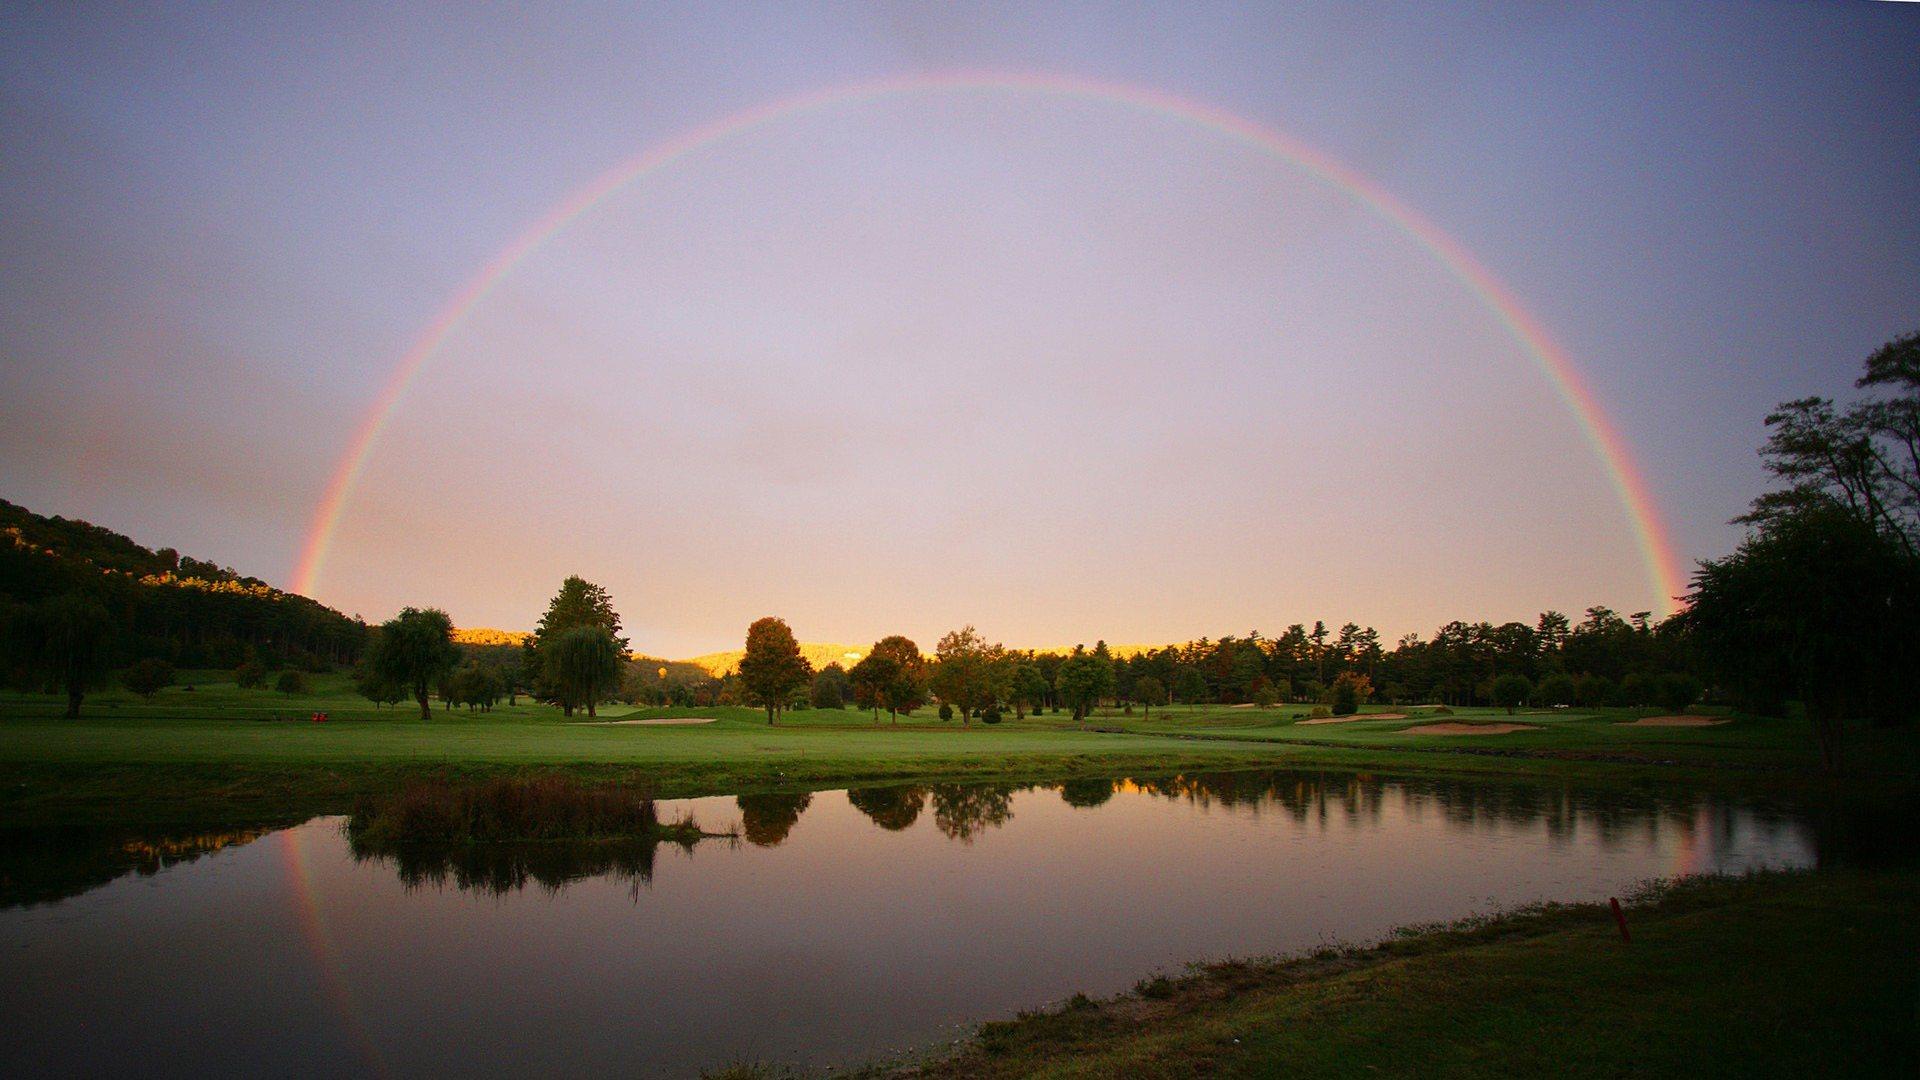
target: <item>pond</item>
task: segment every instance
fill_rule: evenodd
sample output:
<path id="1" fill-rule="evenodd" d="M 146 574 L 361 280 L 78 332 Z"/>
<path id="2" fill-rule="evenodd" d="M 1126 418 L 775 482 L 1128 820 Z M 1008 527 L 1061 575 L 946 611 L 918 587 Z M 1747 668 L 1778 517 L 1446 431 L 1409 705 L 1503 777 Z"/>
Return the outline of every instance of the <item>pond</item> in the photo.
<path id="1" fill-rule="evenodd" d="M 683 1076 L 743 1060 L 828 1065 L 897 1054 L 964 1036 L 970 1024 L 1083 993 L 1111 995 L 1154 971 L 1177 972 L 1190 960 L 1288 952 L 1543 899 L 1602 901 L 1652 877 L 1816 864 L 1823 857 L 1816 823 L 1797 813 L 1705 798 L 1602 795 L 1559 787 L 1263 771 L 1044 785 L 942 785 L 663 802 L 664 819 L 687 813 L 738 838 L 632 848 L 532 846 L 474 856 L 426 849 L 400 856 L 354 851 L 337 819 L 170 837 L 0 838 L 6 907 L 0 913 L 1 1075 L 434 1075 L 518 1072 Z"/>

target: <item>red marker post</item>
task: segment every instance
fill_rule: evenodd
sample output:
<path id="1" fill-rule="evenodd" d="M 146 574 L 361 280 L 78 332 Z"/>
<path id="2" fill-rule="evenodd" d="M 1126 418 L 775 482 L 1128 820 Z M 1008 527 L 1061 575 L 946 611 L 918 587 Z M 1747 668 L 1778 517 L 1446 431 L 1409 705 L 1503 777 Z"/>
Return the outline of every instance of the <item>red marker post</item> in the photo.
<path id="1" fill-rule="evenodd" d="M 1630 943 L 1630 936 L 1622 907 L 1617 898 L 1609 897 L 1611 910 L 1623 942 Z"/>

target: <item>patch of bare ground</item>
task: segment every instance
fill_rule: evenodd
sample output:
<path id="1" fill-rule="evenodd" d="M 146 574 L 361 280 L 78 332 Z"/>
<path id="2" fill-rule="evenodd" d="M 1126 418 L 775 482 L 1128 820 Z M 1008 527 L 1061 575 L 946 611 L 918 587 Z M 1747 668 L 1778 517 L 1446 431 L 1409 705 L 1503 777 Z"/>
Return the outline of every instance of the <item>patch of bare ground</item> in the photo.
<path id="1" fill-rule="evenodd" d="M 1407 713 L 1395 713 L 1361 714 L 1356 714 L 1345 716 L 1331 716 L 1299 721 L 1301 726 L 1325 724 L 1333 724 L 1365 720 L 1400 720 L 1409 718 Z"/>
<path id="2" fill-rule="evenodd" d="M 1538 725 L 1514 723 L 1475 724 L 1455 722 L 1446 722 L 1421 725 L 1403 730 L 1403 734 L 1430 735 L 1498 735 L 1527 730 L 1539 730 Z"/>

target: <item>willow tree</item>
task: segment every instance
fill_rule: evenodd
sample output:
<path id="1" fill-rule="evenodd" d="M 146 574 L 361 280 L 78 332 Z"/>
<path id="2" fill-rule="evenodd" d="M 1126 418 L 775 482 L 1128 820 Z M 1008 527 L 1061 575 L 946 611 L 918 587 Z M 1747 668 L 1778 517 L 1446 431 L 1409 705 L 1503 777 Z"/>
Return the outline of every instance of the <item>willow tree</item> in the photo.
<path id="1" fill-rule="evenodd" d="M 590 717 L 597 717 L 597 702 L 609 696 L 619 685 L 624 663 L 624 651 L 619 642 L 604 626 L 579 625 L 561 633 L 541 649 L 547 683 L 568 717 L 578 708 L 584 708 Z"/>
<path id="2" fill-rule="evenodd" d="M 66 694 L 66 719 L 78 719 L 85 692 L 100 683 L 106 675 L 115 624 L 104 607 L 94 598 L 73 592 L 49 598 L 36 607 L 27 619 L 33 664 L 48 682 Z"/>
<path id="3" fill-rule="evenodd" d="M 629 642 L 621 633 L 621 620 L 614 608 L 608 590 L 577 575 L 570 575 L 564 580 L 532 635 L 523 645 L 522 666 L 528 679 L 536 683 L 529 691 L 535 696 L 565 707 L 554 687 L 544 681 L 549 668 L 543 653 L 571 629 L 584 626 L 602 628 L 613 641 L 616 650 L 623 659 L 629 652 Z"/>
<path id="4" fill-rule="evenodd" d="M 442 610 L 407 607 L 378 628 L 364 665 L 370 684 L 385 683 L 405 688 L 418 704 L 424 721 L 431 718 L 429 699 L 431 688 L 458 665 L 462 655 L 451 639 L 452 625 L 449 616 Z"/>

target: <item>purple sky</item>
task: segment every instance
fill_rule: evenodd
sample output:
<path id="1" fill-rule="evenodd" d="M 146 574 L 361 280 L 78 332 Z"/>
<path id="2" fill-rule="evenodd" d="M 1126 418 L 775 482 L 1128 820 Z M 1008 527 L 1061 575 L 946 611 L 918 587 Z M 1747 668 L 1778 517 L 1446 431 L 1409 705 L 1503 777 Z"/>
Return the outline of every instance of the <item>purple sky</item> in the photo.
<path id="1" fill-rule="evenodd" d="M 965 621 L 1014 644 L 1165 640 L 1351 617 L 1393 635 L 1455 617 L 1530 618 L 1542 608 L 1654 608 L 1658 599 L 1604 470 L 1551 385 L 1478 300 L 1406 236 L 1303 173 L 1194 126 L 1111 105 L 1033 96 L 934 93 L 833 108 L 721 143 L 610 197 L 528 258 L 431 360 L 376 447 L 315 591 L 325 601 L 375 619 L 408 602 L 444 606 L 460 624 L 529 627 L 564 573 L 608 584 L 640 649 L 677 655 L 733 645 L 751 617 L 777 612 L 805 639 L 862 641 L 901 630 L 924 641 Z M 0 25 L 0 495 L 43 512 L 79 516 L 286 584 L 327 478 L 396 359 L 475 268 L 579 184 L 652 143 L 762 102 L 852 80 L 958 67 L 1064 73 L 1160 88 L 1284 129 L 1370 175 L 1470 248 L 1566 346 L 1640 460 L 1686 559 L 1721 554 L 1739 537 L 1726 523 L 1760 487 L 1760 416 L 1781 398 L 1846 391 L 1867 351 L 1920 319 L 1920 4 L 1514 6 L 620 5 L 398 13 L 317 4 L 288 10 L 9 4 Z"/>

